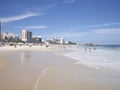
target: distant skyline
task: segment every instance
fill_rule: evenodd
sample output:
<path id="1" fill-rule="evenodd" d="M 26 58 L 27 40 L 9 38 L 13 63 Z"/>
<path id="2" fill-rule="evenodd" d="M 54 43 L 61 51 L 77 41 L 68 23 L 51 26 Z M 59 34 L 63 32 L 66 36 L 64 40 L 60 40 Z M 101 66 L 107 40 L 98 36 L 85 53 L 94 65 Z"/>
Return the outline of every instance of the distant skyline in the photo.
<path id="1" fill-rule="evenodd" d="M 67 39 L 68 40 L 79 43 L 86 43 L 107 44 L 120 44 L 120 0 L 10 0 L 12 1 L 6 0 L 0 0 L 0 20 L 2 23 L 2 32 L 11 32 L 16 34 L 21 35 L 21 30 L 24 29 L 28 29 L 28 30 L 33 32 L 33 35 L 39 35 L 43 37 L 44 38 L 50 38 L 54 37 L 58 38 L 63 37 Z"/>

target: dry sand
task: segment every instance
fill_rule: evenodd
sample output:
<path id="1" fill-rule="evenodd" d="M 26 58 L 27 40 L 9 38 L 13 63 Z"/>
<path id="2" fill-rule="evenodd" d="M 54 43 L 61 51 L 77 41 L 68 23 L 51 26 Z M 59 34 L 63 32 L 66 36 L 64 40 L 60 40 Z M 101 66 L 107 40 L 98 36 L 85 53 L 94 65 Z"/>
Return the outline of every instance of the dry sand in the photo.
<path id="1" fill-rule="evenodd" d="M 55 49 L 55 47 L 50 48 L 46 49 L 45 47 L 22 47 L 16 48 L 12 47 L 8 47 L 3 49 L 0 48 L 0 90 L 120 90 L 120 73 L 118 72 L 103 70 L 99 70 L 95 69 L 82 65 L 76 65 L 74 60 L 71 59 L 63 56 L 53 54 L 55 53 L 53 52 L 63 51 L 60 49 Z"/>

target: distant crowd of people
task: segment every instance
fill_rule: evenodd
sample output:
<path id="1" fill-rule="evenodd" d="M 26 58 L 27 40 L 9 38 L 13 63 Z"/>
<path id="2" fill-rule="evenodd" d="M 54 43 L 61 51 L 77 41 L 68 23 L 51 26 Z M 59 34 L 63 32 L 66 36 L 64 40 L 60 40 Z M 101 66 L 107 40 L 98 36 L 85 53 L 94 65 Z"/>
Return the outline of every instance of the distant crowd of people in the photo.
<path id="1" fill-rule="evenodd" d="M 85 51 L 86 52 L 88 52 L 86 51 L 91 52 L 93 49 L 95 52 L 96 48 L 90 48 L 92 47 L 87 48 L 86 46 Z"/>

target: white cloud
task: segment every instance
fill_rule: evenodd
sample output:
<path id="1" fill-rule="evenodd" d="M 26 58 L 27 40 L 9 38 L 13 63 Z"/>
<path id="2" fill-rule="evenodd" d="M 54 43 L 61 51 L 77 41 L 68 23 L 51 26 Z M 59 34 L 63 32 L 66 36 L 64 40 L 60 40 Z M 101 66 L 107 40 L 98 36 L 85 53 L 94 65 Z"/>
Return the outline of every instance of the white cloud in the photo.
<path id="1" fill-rule="evenodd" d="M 34 13 L 30 12 L 27 12 L 27 13 L 20 15 L 16 16 L 6 17 L 0 18 L 0 20 L 2 23 L 6 23 L 14 21 L 16 21 L 24 19 L 35 16 L 40 16 L 45 14 Z"/>
<path id="2" fill-rule="evenodd" d="M 111 35 L 116 35 L 120 34 L 120 28 L 111 28 L 113 29 L 109 28 L 111 29 L 98 29 L 87 32 L 81 32 L 81 34 L 85 36 L 92 35 L 98 36 L 99 35 L 106 35 L 104 36 Z"/>
<path id="3" fill-rule="evenodd" d="M 120 34 L 120 28 L 114 28 L 110 29 L 99 29 L 92 32 L 92 34 Z"/>
<path id="4" fill-rule="evenodd" d="M 47 26 L 42 26 L 38 25 L 40 26 L 27 26 L 23 28 L 30 29 L 44 29 L 49 27 Z"/>
<path id="5" fill-rule="evenodd" d="M 71 30 L 80 29 L 93 28 L 106 27 L 111 26 L 120 25 L 120 23 L 108 23 L 106 24 L 93 25 L 89 25 L 85 26 L 76 27 L 68 28 Z"/>
<path id="6" fill-rule="evenodd" d="M 77 32 L 73 31 L 74 32 L 62 32 L 56 33 L 53 35 L 57 37 L 62 35 L 64 37 L 83 37 L 92 36 L 96 36 L 97 37 L 102 35 L 103 37 L 103 35 L 107 37 L 109 35 L 113 36 L 120 35 L 120 28 L 114 28 L 110 29 L 97 29 L 89 31 L 83 32 L 84 31 L 80 32 L 82 31 Z M 51 36 L 52 36 L 52 35 L 51 34 Z"/>
<path id="7" fill-rule="evenodd" d="M 70 4 L 68 3 L 72 3 L 76 0 L 66 0 L 65 3 Z"/>

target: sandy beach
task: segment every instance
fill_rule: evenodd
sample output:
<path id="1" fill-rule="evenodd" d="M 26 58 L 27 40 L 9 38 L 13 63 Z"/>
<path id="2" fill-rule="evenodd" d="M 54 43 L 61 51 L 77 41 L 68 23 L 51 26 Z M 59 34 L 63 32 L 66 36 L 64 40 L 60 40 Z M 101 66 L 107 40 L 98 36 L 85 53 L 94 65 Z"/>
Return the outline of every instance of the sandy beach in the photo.
<path id="1" fill-rule="evenodd" d="M 120 90 L 120 80 L 119 75 L 120 77 L 120 72 L 109 71 L 107 70 L 101 69 L 97 69 L 91 68 L 81 64 L 75 64 L 75 60 L 72 59 L 64 56 L 54 54 L 57 52 L 64 52 L 64 49 L 58 48 L 58 46 L 47 48 L 43 46 L 37 46 L 29 47 L 27 46 L 14 48 L 14 47 L 7 46 L 5 47 L 0 47 L 0 90 Z"/>

